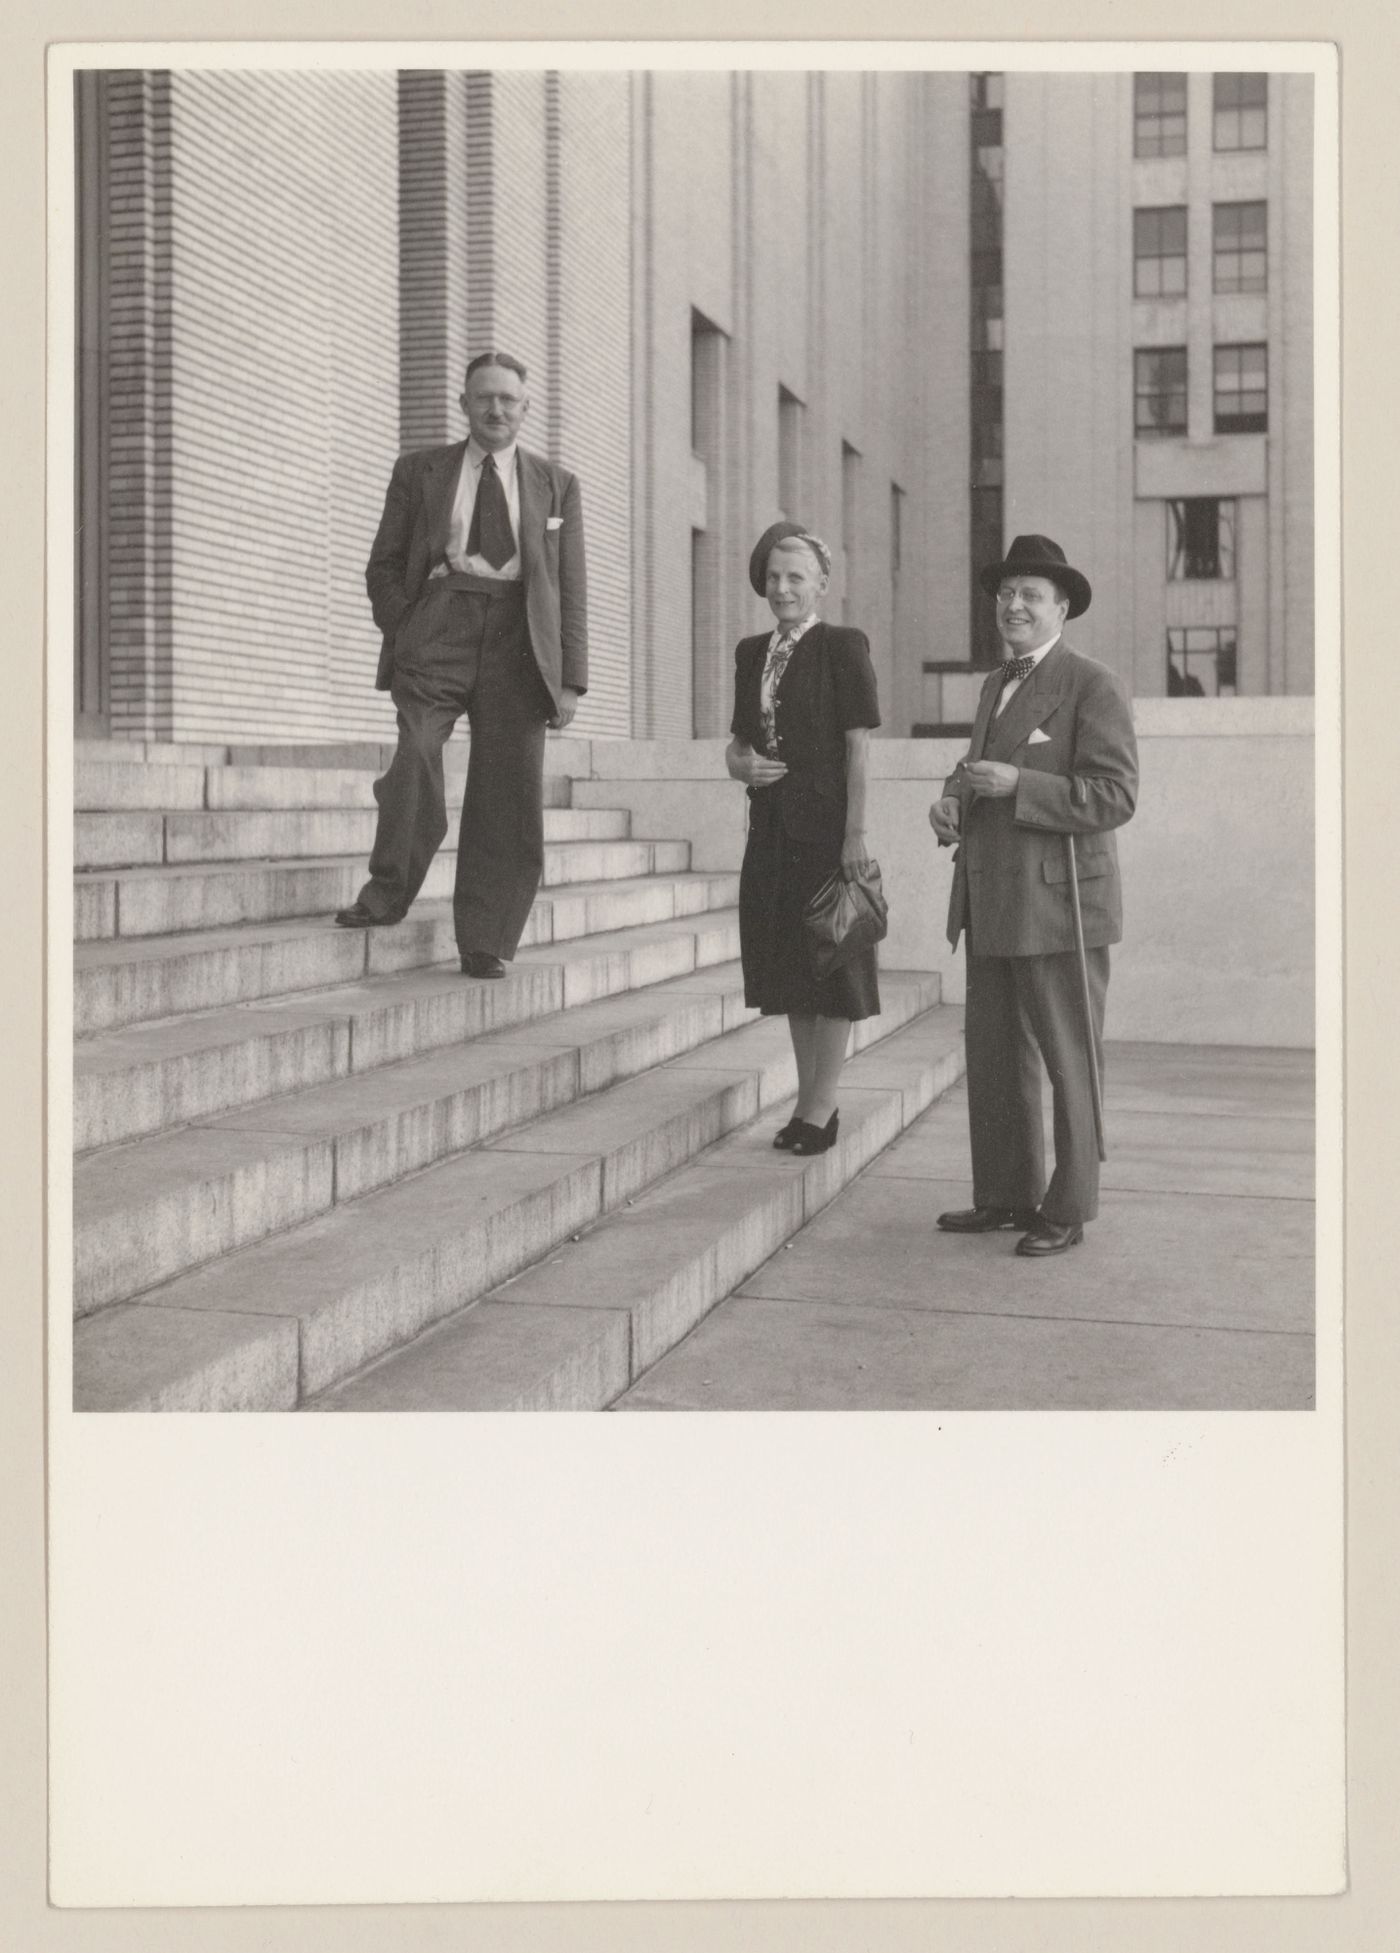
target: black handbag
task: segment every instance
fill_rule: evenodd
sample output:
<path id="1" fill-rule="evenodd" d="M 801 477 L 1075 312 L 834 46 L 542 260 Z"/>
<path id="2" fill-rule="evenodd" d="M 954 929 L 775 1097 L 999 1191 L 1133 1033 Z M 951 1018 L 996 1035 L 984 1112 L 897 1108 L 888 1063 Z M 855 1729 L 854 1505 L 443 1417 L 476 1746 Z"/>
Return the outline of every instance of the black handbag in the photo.
<path id="1" fill-rule="evenodd" d="M 878 864 L 872 862 L 868 877 L 847 879 L 839 870 L 833 873 L 806 905 L 803 915 L 803 929 L 810 963 L 817 980 L 825 979 L 866 949 L 881 941 L 887 935 L 887 911 Z"/>

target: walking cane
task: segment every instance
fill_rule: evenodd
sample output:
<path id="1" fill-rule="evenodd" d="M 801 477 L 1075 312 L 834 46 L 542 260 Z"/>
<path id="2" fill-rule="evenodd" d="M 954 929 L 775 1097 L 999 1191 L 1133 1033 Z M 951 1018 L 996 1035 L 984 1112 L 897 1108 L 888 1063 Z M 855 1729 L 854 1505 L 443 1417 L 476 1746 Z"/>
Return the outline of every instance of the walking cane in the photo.
<path id="1" fill-rule="evenodd" d="M 1064 835 L 1067 858 L 1067 876 L 1070 892 L 1080 983 L 1096 1142 L 1100 1162 L 1106 1162 L 1102 1100 L 1081 908 L 1074 837 L 1070 832 Z"/>

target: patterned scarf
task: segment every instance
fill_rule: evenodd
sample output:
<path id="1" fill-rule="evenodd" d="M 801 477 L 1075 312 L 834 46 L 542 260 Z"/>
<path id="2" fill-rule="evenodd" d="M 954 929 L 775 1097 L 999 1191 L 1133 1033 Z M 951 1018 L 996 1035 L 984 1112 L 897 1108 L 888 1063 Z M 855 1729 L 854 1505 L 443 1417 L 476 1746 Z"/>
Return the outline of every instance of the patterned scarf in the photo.
<path id="1" fill-rule="evenodd" d="M 775 632 L 769 643 L 760 684 L 760 709 L 766 754 L 775 759 L 778 755 L 776 708 L 778 687 L 799 640 L 818 619 L 813 615 L 805 619 L 789 633 Z"/>

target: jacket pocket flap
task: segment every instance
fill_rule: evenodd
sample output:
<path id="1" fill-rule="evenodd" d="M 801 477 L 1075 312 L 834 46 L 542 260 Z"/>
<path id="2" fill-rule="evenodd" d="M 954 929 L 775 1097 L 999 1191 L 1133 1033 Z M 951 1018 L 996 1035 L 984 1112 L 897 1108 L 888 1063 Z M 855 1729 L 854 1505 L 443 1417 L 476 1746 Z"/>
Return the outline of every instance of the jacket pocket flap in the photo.
<path id="1" fill-rule="evenodd" d="M 1104 850 L 1089 852 L 1078 850 L 1076 854 L 1078 878 L 1082 880 L 1106 874 L 1110 866 L 1110 855 Z M 1064 847 L 1042 860 L 1042 873 L 1045 883 L 1056 884 L 1064 882 L 1068 879 L 1068 865 Z"/>

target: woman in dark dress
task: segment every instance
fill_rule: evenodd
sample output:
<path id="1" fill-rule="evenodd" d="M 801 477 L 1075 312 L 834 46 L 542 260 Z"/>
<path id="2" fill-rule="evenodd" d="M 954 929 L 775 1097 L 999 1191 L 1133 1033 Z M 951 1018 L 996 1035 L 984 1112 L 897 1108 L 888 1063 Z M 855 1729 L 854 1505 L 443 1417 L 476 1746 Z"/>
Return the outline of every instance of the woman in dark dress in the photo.
<path id="1" fill-rule="evenodd" d="M 740 641 L 736 651 L 736 700 L 726 763 L 731 776 L 749 787 L 749 829 L 740 882 L 740 939 L 747 1005 L 764 1013 L 787 1015 L 800 1082 L 794 1117 L 776 1134 L 774 1145 L 803 1154 L 825 1151 L 837 1136 L 836 1091 L 853 1021 L 880 1013 L 875 950 L 867 950 L 823 980 L 811 974 L 801 918 L 807 902 L 837 869 L 849 877 L 870 868 L 865 835 L 866 765 L 870 729 L 879 725 L 878 700 L 867 640 L 861 631 L 822 622 L 816 612 L 829 583 L 830 556 L 825 544 L 793 522 L 772 525 L 750 558 L 750 581 L 775 614 L 774 632 Z"/>

